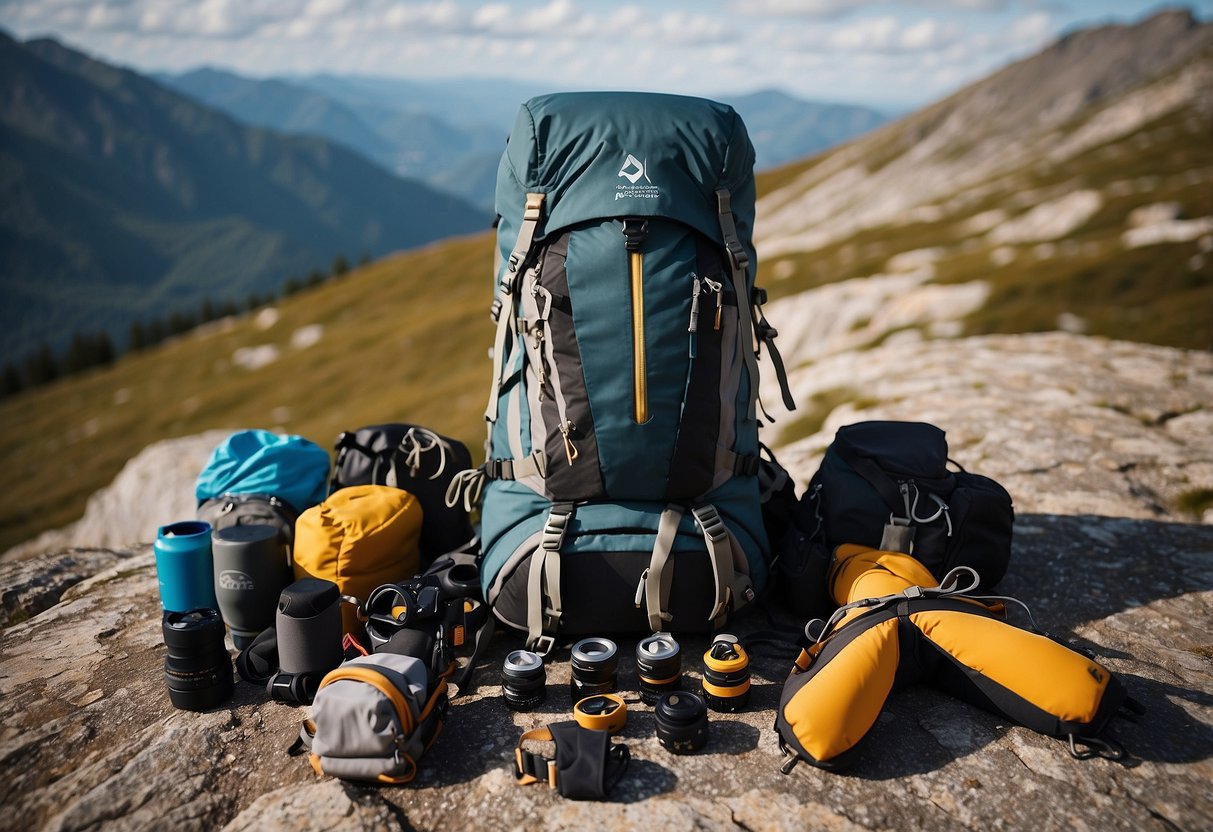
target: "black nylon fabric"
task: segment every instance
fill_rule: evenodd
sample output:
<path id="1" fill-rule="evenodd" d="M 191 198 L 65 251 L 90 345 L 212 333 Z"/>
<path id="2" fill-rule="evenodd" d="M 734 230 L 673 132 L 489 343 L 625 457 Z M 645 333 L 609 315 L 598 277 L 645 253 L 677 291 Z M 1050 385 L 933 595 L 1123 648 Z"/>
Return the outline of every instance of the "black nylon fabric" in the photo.
<path id="1" fill-rule="evenodd" d="M 545 336 L 550 339 L 556 366 L 546 368 L 549 379 L 545 387 L 541 410 L 545 433 L 544 449 L 548 463 L 545 494 L 554 501 L 595 499 L 605 496 L 593 420 L 574 323 L 566 265 L 570 232 L 566 232 L 553 239 L 541 252 L 542 264 L 539 283 L 553 296 Z M 579 452 L 570 462 L 561 428 L 561 418 L 549 376 L 558 371 L 560 388 L 565 402 L 565 418 L 576 426 L 570 436 Z"/>
<path id="2" fill-rule="evenodd" d="M 562 616 L 559 630 L 561 635 L 600 635 L 612 633 L 651 633 L 644 602 L 638 609 L 632 603 L 643 572 L 650 564 L 652 551 L 622 552 L 582 552 L 560 552 Z M 668 629 L 680 632 L 707 632 L 712 628 L 711 611 L 715 588 L 710 559 L 704 549 L 672 553 L 668 567 L 677 576 L 676 591 L 671 593 L 668 612 L 673 616 Z M 532 555 L 527 555 L 504 581 L 493 606 L 495 613 L 508 624 L 525 629 L 528 605 L 527 585 Z"/>
<path id="3" fill-rule="evenodd" d="M 600 800 L 606 797 L 606 779 L 610 740 L 609 732 L 587 729 L 574 722 L 564 722 L 551 725 L 550 729 L 556 744 L 557 788 L 561 795 L 571 799 Z"/>
<path id="4" fill-rule="evenodd" d="M 696 354 L 692 360 L 688 386 L 670 467 L 666 498 L 670 500 L 689 500 L 700 496 L 711 490 L 715 474 L 715 457 L 720 428 L 721 400 L 721 339 L 723 330 L 714 329 L 716 298 L 701 293 L 697 331 L 687 336 L 694 339 Z M 724 285 L 729 281 L 724 272 L 725 266 L 720 249 L 701 235 L 696 235 L 696 272 L 692 279 L 710 278 Z"/>
<path id="5" fill-rule="evenodd" d="M 949 508 L 928 522 L 913 521 L 913 556 L 939 580 L 953 567 L 968 566 L 979 572 L 981 590 L 991 590 L 1005 574 L 1010 558 L 1014 513 L 1011 497 L 1002 486 L 985 476 L 947 470 L 947 447 L 943 431 L 926 423 L 873 421 L 844 426 L 827 449 L 802 501 L 801 529 L 819 513 L 822 521 L 822 542 L 829 552 L 846 542 L 880 549 L 885 525 L 892 517 L 905 518 L 907 508 L 900 487 L 905 485 L 916 516 L 925 518 L 937 514 L 940 505 L 930 495 L 938 496 Z"/>

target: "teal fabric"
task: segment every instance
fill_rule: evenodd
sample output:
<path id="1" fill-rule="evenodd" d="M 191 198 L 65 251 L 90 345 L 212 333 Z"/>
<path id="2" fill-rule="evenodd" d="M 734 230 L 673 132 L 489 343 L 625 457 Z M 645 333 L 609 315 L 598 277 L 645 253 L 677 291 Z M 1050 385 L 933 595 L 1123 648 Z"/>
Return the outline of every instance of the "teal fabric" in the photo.
<path id="1" fill-rule="evenodd" d="M 715 190 L 729 189 L 739 237 L 750 256 L 751 275 L 756 273 L 757 260 L 752 244 L 755 192 L 753 175 L 754 151 L 742 120 L 730 106 L 698 98 L 647 93 L 584 92 L 552 94 L 531 99 L 520 108 L 497 174 L 496 209 L 501 218 L 498 234 L 504 257 L 508 258 L 520 224 L 526 192 L 541 192 L 547 195 L 542 236 L 583 222 L 615 216 L 664 217 L 682 222 L 721 244 Z M 627 163 L 630 155 L 644 168 L 633 183 L 638 167 Z"/>
<path id="2" fill-rule="evenodd" d="M 685 228 L 668 222 L 652 221 L 644 248 L 645 338 L 650 419 L 644 424 L 635 423 L 632 378 L 632 314 L 627 262 L 619 222 L 607 222 L 578 231 L 570 237 L 567 270 L 578 342 L 589 347 L 582 351 L 583 372 L 598 441 L 599 462 L 607 492 L 633 499 L 659 500 L 664 496 L 685 393 L 690 358 L 687 337 L 695 247 Z"/>
<path id="3" fill-rule="evenodd" d="M 752 287 L 758 263 L 752 244 L 754 209 L 753 148 L 741 118 L 729 106 L 697 98 L 643 93 L 597 92 L 556 94 L 530 99 L 520 110 L 499 167 L 497 184 L 498 244 L 504 264 L 517 240 L 527 192 L 546 194 L 535 245 L 571 229 L 566 266 L 574 320 L 606 492 L 626 495 L 627 501 L 580 504 L 562 552 L 651 551 L 659 520 L 690 367 L 688 333 L 695 232 L 722 246 L 715 191 L 728 189 L 739 238 L 749 256 L 748 287 Z M 493 481 L 486 488 L 482 518 L 483 584 L 486 592 L 517 548 L 544 526 L 551 503 L 517 482 Z M 631 305 L 627 259 L 619 217 L 651 218 L 644 245 L 646 345 L 651 420 L 640 426 L 633 421 L 632 373 L 620 371 L 620 364 L 632 364 Z M 735 476 L 699 502 L 714 504 L 745 550 L 756 590 L 766 583 L 769 546 L 762 523 L 757 479 Z M 737 435 L 730 448 L 741 455 L 758 453 L 757 424 L 747 416 L 745 368 L 736 398 Z M 522 380 L 519 373 L 503 384 L 492 434 L 492 457 L 510 458 L 505 416 L 509 391 Z M 705 549 L 689 511 L 684 517 L 674 549 Z M 521 436 L 524 453 L 532 448 L 525 414 Z M 700 326 L 711 319 L 711 311 L 701 310 Z M 516 351 L 506 365 L 520 369 Z M 521 335 L 511 349 L 521 349 Z"/>
<path id="4" fill-rule="evenodd" d="M 328 452 L 305 438 L 293 435 L 279 435 L 263 430 L 245 430 L 233 434 L 217 446 L 196 481 L 195 495 L 199 502 L 230 493 L 241 494 L 265 494 L 278 497 L 300 512 L 323 501 L 327 494 L 330 460 Z"/>

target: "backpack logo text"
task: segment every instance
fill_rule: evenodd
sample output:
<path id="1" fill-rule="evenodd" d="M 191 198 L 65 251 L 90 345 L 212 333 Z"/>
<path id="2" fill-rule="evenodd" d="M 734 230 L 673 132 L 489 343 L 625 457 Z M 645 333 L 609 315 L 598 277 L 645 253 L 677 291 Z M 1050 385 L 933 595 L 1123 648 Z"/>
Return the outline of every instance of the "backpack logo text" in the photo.
<path id="1" fill-rule="evenodd" d="M 622 198 L 639 198 L 656 199 L 660 194 L 660 189 L 653 185 L 647 170 L 647 158 L 642 162 L 634 154 L 628 153 L 624 162 L 617 175 L 627 180 L 629 184 L 619 184 L 616 189 L 615 200 Z M 637 184 L 642 177 L 647 184 Z"/>

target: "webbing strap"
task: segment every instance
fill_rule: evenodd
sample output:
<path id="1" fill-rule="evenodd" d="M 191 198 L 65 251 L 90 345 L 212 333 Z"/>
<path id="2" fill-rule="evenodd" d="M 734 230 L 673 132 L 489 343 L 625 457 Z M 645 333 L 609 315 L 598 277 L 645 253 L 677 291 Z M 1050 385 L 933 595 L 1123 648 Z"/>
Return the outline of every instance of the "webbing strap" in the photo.
<path id="1" fill-rule="evenodd" d="M 644 586 L 644 594 L 649 625 L 652 632 L 660 632 L 666 622 L 673 620 L 668 611 L 669 599 L 672 586 L 673 570 L 667 567 L 676 535 L 684 510 L 681 506 L 671 504 L 662 512 L 649 566 L 645 573 Z"/>
<path id="2" fill-rule="evenodd" d="M 516 332 L 516 321 L 513 308 L 512 294 L 517 289 L 519 272 L 530 251 L 539 222 L 542 216 L 542 208 L 545 197 L 544 193 L 527 193 L 523 216 L 516 242 L 500 279 L 497 296 L 493 305 L 497 326 L 494 344 L 493 373 L 489 401 L 484 415 L 491 428 L 496 419 L 497 401 L 500 388 L 505 348 L 509 335 Z"/>
<path id="3" fill-rule="evenodd" d="M 769 324 L 759 309 L 756 328 L 760 342 L 765 343 L 780 387 L 783 403 L 786 409 L 790 411 L 797 410 L 791 393 L 783 360 L 775 344 L 775 339 L 778 334 L 777 330 Z"/>
<path id="4" fill-rule="evenodd" d="M 537 450 L 522 459 L 491 459 L 486 462 L 484 468 L 485 474 L 489 479 L 506 480 L 517 480 L 532 476 L 545 477 L 547 468 L 546 457 L 542 450 Z"/>
<path id="5" fill-rule="evenodd" d="M 726 470 L 737 476 L 756 476 L 760 468 L 760 457 L 756 454 L 742 455 L 722 446 L 717 446 L 715 466 L 717 471 Z"/>
<path id="6" fill-rule="evenodd" d="M 737 233 L 734 215 L 731 210 L 729 190 L 723 188 L 716 191 L 719 223 L 724 244 L 727 250 L 733 286 L 738 306 L 738 331 L 740 346 L 749 377 L 749 389 L 747 409 L 747 419 L 756 421 L 756 408 L 758 389 L 758 370 L 754 344 L 752 311 L 750 305 L 750 294 L 746 287 L 746 274 L 749 264 L 748 255 Z"/>
<path id="7" fill-rule="evenodd" d="M 526 751 L 522 746 L 527 741 L 548 742 L 553 741 L 552 731 L 546 726 L 524 732 L 517 743 L 515 751 L 515 775 L 520 785 L 543 782 L 550 788 L 557 788 L 557 771 L 555 759 L 548 759 L 537 753 Z"/>
<path id="8" fill-rule="evenodd" d="M 562 612 L 560 560 L 560 551 L 574 512 L 574 504 L 565 502 L 552 505 L 542 533 L 540 544 L 532 555 L 528 576 L 527 599 L 527 647 L 543 656 L 554 647 L 554 636 L 558 629 Z"/>
<path id="9" fill-rule="evenodd" d="M 731 539 L 723 521 L 715 507 L 709 504 L 691 509 L 703 533 L 710 561 L 712 565 L 715 584 L 714 606 L 708 620 L 714 620 L 724 615 L 728 611 L 734 576 Z"/>

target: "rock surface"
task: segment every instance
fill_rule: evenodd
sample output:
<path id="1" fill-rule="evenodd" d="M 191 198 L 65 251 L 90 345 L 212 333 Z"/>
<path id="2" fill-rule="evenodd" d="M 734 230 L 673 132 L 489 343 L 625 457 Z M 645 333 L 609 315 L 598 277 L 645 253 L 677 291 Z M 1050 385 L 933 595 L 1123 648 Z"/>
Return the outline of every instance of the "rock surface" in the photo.
<path id="1" fill-rule="evenodd" d="M 1063 743 L 1010 724 L 923 686 L 893 696 L 851 771 L 837 775 L 801 766 L 784 777 L 771 722 L 793 651 L 754 658 L 754 697 L 746 713 L 713 716 L 711 744 L 700 754 L 675 758 L 657 744 L 650 707 L 635 703 L 623 737 L 634 759 L 608 803 L 572 803 L 539 786 L 517 787 L 509 768 L 520 731 L 569 717 L 567 651 L 550 664 L 547 702 L 534 714 L 506 710 L 496 683 L 502 657 L 522 644 L 517 634 L 498 633 L 479 672 L 477 691 L 455 698 L 442 734 L 410 787 L 369 787 L 316 777 L 305 762 L 285 754 L 306 711 L 269 701 L 263 689 L 239 682 L 230 704 L 203 715 L 174 710 L 167 699 L 153 559 L 149 548 L 73 550 L 0 566 L 0 585 L 11 624 L 0 635 L 0 824 L 2 829 L 579 829 L 939 829 L 1004 828 L 1132 830 L 1213 829 L 1213 528 L 1182 515 L 1175 495 L 1210 485 L 1211 356 L 1059 335 L 888 345 L 864 354 L 828 356 L 793 374 L 799 399 L 842 386 L 863 393 L 823 414 L 822 429 L 782 453 L 803 481 L 837 424 L 870 417 L 926 419 L 947 428 L 956 458 L 1008 485 L 1018 509 L 1013 561 L 1000 590 L 1028 601 L 1042 627 L 1097 654 L 1149 711 L 1140 722 L 1117 721 L 1113 734 L 1134 754 L 1131 765 L 1071 759 Z M 686 679 L 698 681 L 705 637 L 684 638 Z M 633 639 L 621 639 L 623 688 L 634 695 Z M 754 610 L 734 622 L 742 636 L 769 624 Z"/>
<path id="2" fill-rule="evenodd" d="M 49 531 L 0 555 L 0 561 L 12 561 L 38 554 L 77 546 L 111 547 L 155 540 L 158 526 L 177 520 L 195 517 L 194 481 L 215 448 L 232 431 L 214 430 L 197 435 L 156 442 L 128 461 L 111 485 L 90 496 L 83 518 L 65 528 Z"/>

